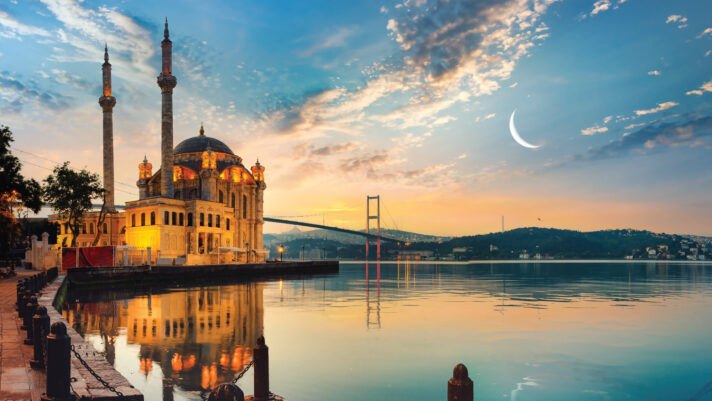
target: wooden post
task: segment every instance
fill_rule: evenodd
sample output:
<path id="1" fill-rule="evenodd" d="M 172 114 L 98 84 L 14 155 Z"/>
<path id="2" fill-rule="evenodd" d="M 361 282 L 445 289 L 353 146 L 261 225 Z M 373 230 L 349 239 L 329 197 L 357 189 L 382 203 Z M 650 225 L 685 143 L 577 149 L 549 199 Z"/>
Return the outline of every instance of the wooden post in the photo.
<path id="1" fill-rule="evenodd" d="M 467 367 L 463 364 L 458 364 L 454 367 L 453 376 L 448 382 L 448 386 L 447 401 L 473 401 L 474 395 L 473 381 L 469 377 Z"/>
<path id="2" fill-rule="evenodd" d="M 257 340 L 257 345 L 253 348 L 254 374 L 254 401 L 267 401 L 269 398 L 269 374 L 268 347 L 266 346 L 264 336 L 260 336 Z"/>

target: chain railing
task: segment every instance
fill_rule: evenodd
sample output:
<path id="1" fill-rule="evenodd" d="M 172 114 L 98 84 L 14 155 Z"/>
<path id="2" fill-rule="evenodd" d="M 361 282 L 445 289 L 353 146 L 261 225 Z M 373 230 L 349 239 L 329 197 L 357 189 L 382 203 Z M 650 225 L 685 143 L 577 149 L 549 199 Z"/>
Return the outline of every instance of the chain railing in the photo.
<path id="1" fill-rule="evenodd" d="M 247 372 L 253 365 L 254 364 L 254 360 L 251 360 L 248 364 L 232 381 L 233 384 L 236 384 Z"/>
<path id="2" fill-rule="evenodd" d="M 71 345 L 71 350 L 74 355 L 93 377 L 97 379 L 105 388 L 114 393 L 122 399 L 124 398 L 124 394 L 108 383 L 99 376 L 87 363 L 80 355 L 76 350 L 74 344 Z"/>

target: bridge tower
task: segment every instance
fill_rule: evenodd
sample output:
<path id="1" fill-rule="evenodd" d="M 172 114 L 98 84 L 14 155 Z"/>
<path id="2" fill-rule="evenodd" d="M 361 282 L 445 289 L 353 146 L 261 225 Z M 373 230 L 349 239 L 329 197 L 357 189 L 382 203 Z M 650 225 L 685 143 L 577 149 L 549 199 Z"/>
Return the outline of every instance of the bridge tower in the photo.
<path id="1" fill-rule="evenodd" d="M 372 196 L 367 195 L 367 203 L 366 208 L 367 216 L 366 233 L 370 235 L 371 220 L 376 220 L 376 233 L 377 255 L 377 260 L 380 260 L 381 254 L 381 242 L 380 219 L 380 195 Z M 368 260 L 369 252 L 369 246 L 370 238 L 367 234 L 366 241 L 366 260 Z M 376 201 L 375 215 L 372 215 L 370 207 L 371 205 L 371 201 Z"/>

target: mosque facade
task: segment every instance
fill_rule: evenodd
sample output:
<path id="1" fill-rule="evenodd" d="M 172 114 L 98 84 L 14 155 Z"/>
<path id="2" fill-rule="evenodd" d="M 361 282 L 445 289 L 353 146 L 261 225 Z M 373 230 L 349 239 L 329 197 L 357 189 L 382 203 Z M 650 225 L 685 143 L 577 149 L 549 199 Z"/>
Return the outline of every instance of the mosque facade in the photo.
<path id="1" fill-rule="evenodd" d="M 151 263 L 196 264 L 263 262 L 268 254 L 263 248 L 263 195 L 266 188 L 264 177 L 265 168 L 258 161 L 248 169 L 240 156 L 236 155 L 223 141 L 206 135 L 202 124 L 197 136 L 189 138 L 173 147 L 173 90 L 177 85 L 177 79 L 172 73 L 172 45 L 166 20 L 162 50 L 162 66 L 157 81 L 162 97 L 161 122 L 161 168 L 154 172 L 152 165 L 145 157 L 138 167 L 138 180 L 139 200 L 126 202 L 123 212 L 116 209 L 114 201 L 113 109 L 117 102 L 111 92 L 111 66 L 106 48 L 103 69 L 103 93 L 99 100 L 103 113 L 103 172 L 105 196 L 104 205 L 106 212 L 103 221 L 99 221 L 100 213 L 95 211 L 87 213 L 83 218 L 81 232 L 77 238 L 77 247 L 115 245 L 124 250 L 132 250 L 134 259 L 138 253 L 147 261 L 150 247 Z M 70 246 L 72 238 L 66 219 L 54 214 L 49 220 L 59 223 L 58 241 L 59 247 Z"/>

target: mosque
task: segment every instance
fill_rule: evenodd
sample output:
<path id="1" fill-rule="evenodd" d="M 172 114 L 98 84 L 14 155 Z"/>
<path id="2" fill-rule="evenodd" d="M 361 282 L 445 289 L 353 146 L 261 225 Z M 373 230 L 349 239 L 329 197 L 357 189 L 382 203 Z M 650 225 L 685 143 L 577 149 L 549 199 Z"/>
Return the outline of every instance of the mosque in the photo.
<path id="1" fill-rule="evenodd" d="M 131 250 L 133 258 L 140 252 L 142 258 L 150 257 L 151 263 L 184 264 L 194 265 L 198 264 L 263 262 L 268 254 L 263 248 L 263 194 L 265 189 L 264 168 L 258 161 L 248 170 L 243 164 L 243 159 L 220 140 L 207 136 L 202 125 L 197 136 L 184 140 L 173 148 L 173 91 L 178 81 L 172 74 L 172 45 L 166 20 L 162 50 L 162 66 L 157 81 L 162 93 L 161 128 L 161 168 L 154 172 L 151 164 L 145 157 L 138 167 L 138 181 L 139 199 L 127 202 L 123 211 L 117 211 L 114 202 L 113 115 L 116 98 L 112 96 L 111 77 L 111 65 L 106 47 L 102 68 L 103 78 L 103 93 L 99 100 L 103 113 L 103 176 L 105 195 L 105 218 L 99 222 L 100 213 L 96 211 L 88 212 L 83 218 L 81 232 L 77 237 L 77 247 L 114 245 L 123 250 Z M 49 220 L 59 223 L 58 242 L 60 247 L 69 246 L 73 241 L 66 219 L 54 214 Z"/>

